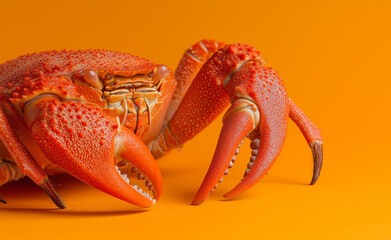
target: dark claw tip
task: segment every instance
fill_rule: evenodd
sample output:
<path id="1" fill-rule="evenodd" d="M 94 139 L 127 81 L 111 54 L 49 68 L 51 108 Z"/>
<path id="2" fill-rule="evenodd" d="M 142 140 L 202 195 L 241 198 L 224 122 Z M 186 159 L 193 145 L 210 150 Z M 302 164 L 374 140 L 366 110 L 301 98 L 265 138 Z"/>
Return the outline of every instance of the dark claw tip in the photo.
<path id="1" fill-rule="evenodd" d="M 313 155 L 313 160 L 314 164 L 313 171 L 313 175 L 312 180 L 310 184 L 311 185 L 315 184 L 320 174 L 321 168 L 322 168 L 323 156 L 323 142 L 318 140 L 316 140 L 312 142 L 311 141 L 310 145 Z"/>
<path id="2" fill-rule="evenodd" d="M 4 204 L 8 203 L 3 199 L 0 197 L 0 202 Z"/>
<path id="3" fill-rule="evenodd" d="M 56 205 L 58 207 L 61 209 L 64 209 L 65 207 L 64 203 L 61 200 L 59 196 L 53 187 L 50 183 L 48 178 L 46 178 L 42 181 L 41 186 L 47 194 Z"/>

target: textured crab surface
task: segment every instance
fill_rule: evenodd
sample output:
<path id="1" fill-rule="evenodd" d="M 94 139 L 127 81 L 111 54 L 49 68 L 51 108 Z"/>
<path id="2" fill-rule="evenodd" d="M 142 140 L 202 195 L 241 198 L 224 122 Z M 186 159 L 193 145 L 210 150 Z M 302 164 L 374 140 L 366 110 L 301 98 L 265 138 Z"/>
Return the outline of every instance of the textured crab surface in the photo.
<path id="1" fill-rule="evenodd" d="M 0 65 L 0 123 L 4 125 L 0 130 L 0 185 L 27 175 L 45 191 L 60 208 L 64 206 L 48 179 L 47 174 L 66 172 L 96 188 L 125 201 L 143 207 L 150 207 L 159 199 L 162 189 L 162 178 L 155 159 L 165 154 L 172 149 L 181 147 L 206 127 L 226 109 L 223 119 L 223 125 L 212 162 L 201 186 L 192 203 L 199 204 L 205 200 L 233 165 L 244 138 L 251 138 L 252 156 L 243 178 L 236 187 L 223 196 L 232 197 L 249 189 L 259 181 L 273 164 L 282 148 L 286 133 L 288 116 L 292 119 L 301 130 L 313 152 L 314 168 L 311 184 L 316 182 L 322 165 L 323 151 L 320 131 L 287 96 L 282 80 L 273 69 L 266 67 L 263 59 L 253 47 L 243 44 L 227 45 L 210 40 L 202 40 L 189 48 L 184 54 L 174 74 L 164 65 L 155 64 L 148 60 L 130 54 L 101 50 L 75 50 L 52 51 L 25 55 Z M 143 181 L 143 189 L 134 183 L 131 177 Z"/>
<path id="2" fill-rule="evenodd" d="M 33 155 L 41 168 L 51 174 L 67 172 L 87 183 L 117 197 L 141 206 L 152 206 L 161 193 L 161 175 L 156 163 L 143 142 L 155 138 L 163 123 L 165 113 L 175 86 L 175 82 L 172 72 L 163 65 L 156 65 L 148 60 L 128 54 L 102 50 L 94 50 L 70 51 L 65 50 L 37 53 L 23 56 L 0 65 L 0 102 L 11 102 L 13 106 L 7 111 L 16 113 L 4 121 L 22 120 L 14 128 L 25 146 Z M 124 172 L 128 170 L 139 173 L 139 179 L 145 181 L 146 189 L 133 185 L 129 185 L 129 178 Z M 0 154 L 0 157 L 9 156 L 8 151 L 5 147 Z M 18 179 L 11 176 L 4 182 Z M 19 170 L 18 174 L 25 175 L 25 170 Z M 111 175 L 116 177 L 110 179 L 106 177 Z M 37 185 L 43 180 L 37 179 Z M 23 126 L 26 131 L 19 131 Z M 124 192 L 132 193 L 132 197 Z M 31 143 L 32 137 L 36 142 Z M 140 158 L 137 162 L 133 158 Z M 118 163 L 123 164 L 120 169 Z"/>
<path id="3" fill-rule="evenodd" d="M 63 50 L 61 51 L 50 51 L 25 55 L 0 65 L 0 75 L 1 79 L 0 86 L 5 89 L 0 90 L 0 94 L 8 93 L 7 89 L 15 87 L 26 81 L 43 76 L 52 76 L 65 75 L 79 70 L 90 69 L 94 69 L 115 75 L 131 76 L 137 74 L 147 74 L 156 66 L 152 62 L 146 59 L 128 54 L 104 50 Z"/>

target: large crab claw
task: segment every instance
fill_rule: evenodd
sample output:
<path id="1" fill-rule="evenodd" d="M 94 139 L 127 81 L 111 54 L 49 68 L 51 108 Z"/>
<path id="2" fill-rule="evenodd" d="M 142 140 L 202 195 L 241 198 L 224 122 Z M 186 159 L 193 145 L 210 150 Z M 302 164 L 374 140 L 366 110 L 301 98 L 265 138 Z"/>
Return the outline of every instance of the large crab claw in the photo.
<path id="1" fill-rule="evenodd" d="M 162 179 L 157 163 L 144 144 L 129 130 L 119 124 L 115 119 L 105 115 L 100 109 L 78 102 L 61 102 L 56 96 L 48 94 L 26 105 L 24 109 L 24 115 L 26 123 L 31 129 L 34 138 L 44 153 L 51 162 L 58 165 L 70 174 L 84 182 L 111 195 L 128 202 L 143 207 L 151 207 L 160 196 L 162 188 Z M 145 193 L 136 186 L 130 185 L 127 176 L 121 173 L 115 163 L 122 162 L 133 166 L 132 170 L 140 171 L 149 184 L 154 196 Z"/>
<path id="2" fill-rule="evenodd" d="M 321 143 L 320 132 L 298 108 L 293 106 L 286 93 L 282 81 L 272 69 L 263 66 L 264 62 L 259 53 L 252 47 L 242 44 L 235 44 L 225 46 L 212 55 L 208 61 L 204 64 L 196 76 L 174 115 L 155 141 L 149 145 L 154 156 L 159 156 L 168 150 L 182 145 L 192 138 L 213 121 L 231 102 L 231 106 L 225 114 L 223 121 L 223 125 L 212 162 L 201 186 L 192 203 L 199 204 L 204 201 L 232 166 L 242 141 L 246 137 L 251 138 L 252 156 L 244 177 L 236 187 L 225 195 L 225 197 L 232 197 L 249 189 L 261 179 L 272 165 L 281 150 L 286 136 L 287 120 L 289 115 L 301 129 L 314 152 L 314 175 L 312 183 L 318 178 L 321 163 L 321 145 L 313 143 Z"/>
<path id="3" fill-rule="evenodd" d="M 259 62 L 253 61 L 247 61 L 240 66 L 240 68 L 231 75 L 227 84 L 227 90 L 232 104 L 226 113 L 223 119 L 223 125 L 216 150 L 211 165 L 201 186 L 192 203 L 197 205 L 207 198 L 210 193 L 222 179 L 223 174 L 228 174 L 228 169 L 231 168 L 244 138 L 249 137 L 252 141 L 252 146 L 254 149 L 244 177 L 238 185 L 224 196 L 231 197 L 239 194 L 247 190 L 257 183 L 266 173 L 277 157 L 282 148 L 286 133 L 288 115 L 289 111 L 288 104 L 288 99 L 281 81 L 273 70 L 262 66 Z"/>

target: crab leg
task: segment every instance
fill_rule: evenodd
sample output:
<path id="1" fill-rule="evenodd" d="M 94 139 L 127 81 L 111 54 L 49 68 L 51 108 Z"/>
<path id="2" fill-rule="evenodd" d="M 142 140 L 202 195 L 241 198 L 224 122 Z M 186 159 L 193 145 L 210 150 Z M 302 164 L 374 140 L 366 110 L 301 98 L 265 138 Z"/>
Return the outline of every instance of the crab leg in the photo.
<path id="1" fill-rule="evenodd" d="M 61 102 L 54 96 L 48 96 L 37 100 L 25 107 L 25 121 L 30 128 L 35 139 L 49 160 L 58 165 L 69 173 L 82 181 L 100 190 L 125 201 L 143 207 L 151 207 L 160 196 L 162 187 L 161 175 L 157 163 L 141 140 L 129 130 L 119 124 L 118 120 L 105 115 L 100 109 L 78 102 Z M 130 185 L 127 176 L 118 171 L 115 165 L 116 160 L 128 162 L 141 172 L 153 187 L 154 199 L 135 186 Z"/>
<path id="2" fill-rule="evenodd" d="M 291 99 L 289 99 L 289 108 L 290 106 L 289 116 L 295 123 L 299 128 L 303 134 L 307 141 L 312 151 L 313 155 L 314 164 L 313 171 L 313 176 L 310 184 L 312 185 L 315 184 L 319 176 L 322 167 L 323 153 L 323 144 L 321 135 L 319 130 L 301 110 L 298 106 L 295 105 Z"/>
<path id="3" fill-rule="evenodd" d="M 202 40 L 193 45 L 186 50 L 179 63 L 175 72 L 175 77 L 177 84 L 166 115 L 166 120 L 169 121 L 177 109 L 196 75 L 204 64 L 214 53 L 225 45 L 224 43 L 216 42 L 213 40 Z"/>
<path id="4" fill-rule="evenodd" d="M 48 177 L 31 155 L 20 140 L 16 134 L 13 130 L 5 114 L 0 107 L 0 139 L 3 143 L 6 148 L 19 168 L 23 173 L 27 175 L 37 184 L 42 187 L 55 204 L 61 209 L 65 208 L 65 206 L 62 202 L 58 195 L 49 181 Z"/>
<path id="5" fill-rule="evenodd" d="M 12 160 L 12 158 L 8 151 L 2 142 L 1 140 L 0 143 L 0 186 L 1 186 L 10 181 L 15 180 L 15 181 L 19 179 L 25 175 L 21 172 L 21 171 Z M 0 197 L 0 198 L 0 202 L 5 203 L 7 202 Z"/>

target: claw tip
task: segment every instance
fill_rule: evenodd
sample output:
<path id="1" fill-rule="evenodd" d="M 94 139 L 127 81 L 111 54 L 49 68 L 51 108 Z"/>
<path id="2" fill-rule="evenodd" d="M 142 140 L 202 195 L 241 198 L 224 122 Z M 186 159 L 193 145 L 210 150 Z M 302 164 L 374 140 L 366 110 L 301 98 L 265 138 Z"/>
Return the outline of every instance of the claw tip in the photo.
<path id="1" fill-rule="evenodd" d="M 47 194 L 56 205 L 60 209 L 64 209 L 65 207 L 64 203 L 63 203 L 59 197 L 59 196 L 50 183 L 48 178 L 46 178 L 42 181 L 41 186 L 45 191 Z"/>
<path id="2" fill-rule="evenodd" d="M 323 158 L 323 142 L 318 140 L 314 140 L 316 141 L 311 142 L 310 146 L 313 154 L 313 163 L 314 161 L 313 176 L 310 185 L 314 185 L 319 177 L 322 166 Z"/>
<path id="3" fill-rule="evenodd" d="M 196 198 L 192 201 L 191 205 L 195 206 L 199 205 L 204 202 L 205 199 L 199 200 L 201 199 L 196 199 Z"/>

